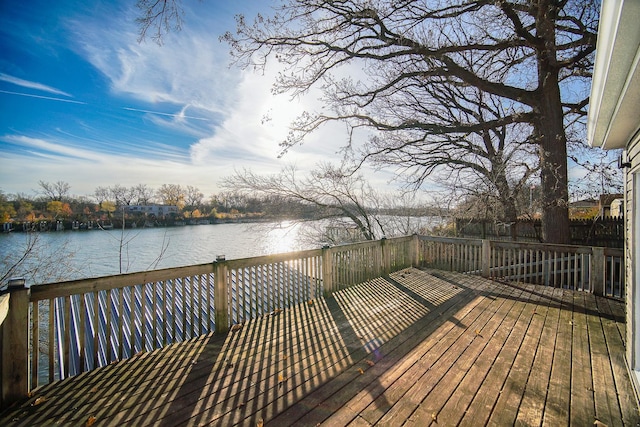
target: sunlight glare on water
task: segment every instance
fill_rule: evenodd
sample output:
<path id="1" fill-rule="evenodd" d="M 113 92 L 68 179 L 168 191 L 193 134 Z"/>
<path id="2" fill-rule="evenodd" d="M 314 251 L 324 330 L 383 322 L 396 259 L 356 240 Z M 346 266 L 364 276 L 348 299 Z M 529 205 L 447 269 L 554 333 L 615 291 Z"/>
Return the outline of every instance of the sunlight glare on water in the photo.
<path id="1" fill-rule="evenodd" d="M 165 268 L 213 262 L 218 255 L 225 255 L 227 260 L 309 249 L 317 246 L 301 238 L 300 230 L 305 224 L 283 222 L 281 223 L 243 224 L 238 223 L 142 229 L 77 231 L 50 232 L 36 233 L 43 256 L 65 266 L 63 277 L 67 280 Z M 24 250 L 29 234 L 18 232 L 0 236 L 0 255 L 13 253 L 17 254 Z M 42 282 L 47 282 L 46 278 L 41 278 Z"/>
<path id="2" fill-rule="evenodd" d="M 266 250 L 269 254 L 290 252 L 298 250 L 301 248 L 299 230 L 302 224 L 298 223 L 294 223 L 290 221 L 283 221 L 279 226 L 268 231 L 265 242 L 266 246 Z"/>

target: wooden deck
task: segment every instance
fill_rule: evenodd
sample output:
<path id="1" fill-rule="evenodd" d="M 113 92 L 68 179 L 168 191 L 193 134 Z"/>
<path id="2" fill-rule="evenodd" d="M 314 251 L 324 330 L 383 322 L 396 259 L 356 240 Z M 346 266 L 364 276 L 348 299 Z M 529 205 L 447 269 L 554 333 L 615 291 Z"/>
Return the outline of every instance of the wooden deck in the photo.
<path id="1" fill-rule="evenodd" d="M 36 390 L 30 400 L 1 414 L 0 425 L 236 425 L 418 425 L 564 425 L 587 426 L 597 421 L 609 426 L 637 426 L 640 421 L 637 402 L 624 364 L 624 304 L 619 300 L 600 298 L 587 293 L 530 285 L 510 285 L 455 273 L 409 269 L 335 293 L 331 298 L 316 300 L 254 320 L 224 336 L 210 335 L 147 353 Z"/>

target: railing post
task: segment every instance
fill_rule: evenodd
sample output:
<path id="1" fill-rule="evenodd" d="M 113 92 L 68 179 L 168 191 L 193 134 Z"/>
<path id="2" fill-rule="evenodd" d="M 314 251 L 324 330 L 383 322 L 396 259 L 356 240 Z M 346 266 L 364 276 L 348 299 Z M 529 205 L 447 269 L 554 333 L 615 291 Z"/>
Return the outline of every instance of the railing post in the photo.
<path id="1" fill-rule="evenodd" d="M 486 278 L 490 278 L 491 274 L 491 269 L 490 271 L 491 265 L 491 241 L 483 238 L 482 242 L 481 261 L 481 265 L 482 277 Z"/>
<path id="2" fill-rule="evenodd" d="M 412 239 L 410 243 L 411 251 L 411 263 L 412 267 L 416 268 L 420 268 L 420 240 L 418 234 L 413 234 Z"/>
<path id="3" fill-rule="evenodd" d="M 11 279 L 8 284 L 8 291 L 10 295 L 7 315 L 2 325 L 2 406 L 5 407 L 14 402 L 28 396 L 29 390 L 29 311 L 30 291 L 25 285 L 25 279 Z"/>
<path id="4" fill-rule="evenodd" d="M 215 321 L 216 333 L 223 334 L 229 332 L 228 297 L 227 267 L 224 255 L 218 255 L 214 264 L 214 295 Z"/>
<path id="5" fill-rule="evenodd" d="M 387 245 L 387 240 L 385 236 L 380 239 L 380 245 L 383 275 L 388 275 L 391 271 L 391 259 Z"/>
<path id="6" fill-rule="evenodd" d="M 333 269 L 332 253 L 331 248 L 327 245 L 322 248 L 322 270 L 323 292 L 324 296 L 327 297 L 331 295 L 334 292 Z"/>
<path id="7" fill-rule="evenodd" d="M 600 296 L 604 295 L 605 281 L 605 262 L 604 247 L 592 247 L 591 261 L 590 265 L 589 286 L 590 291 L 594 294 Z"/>

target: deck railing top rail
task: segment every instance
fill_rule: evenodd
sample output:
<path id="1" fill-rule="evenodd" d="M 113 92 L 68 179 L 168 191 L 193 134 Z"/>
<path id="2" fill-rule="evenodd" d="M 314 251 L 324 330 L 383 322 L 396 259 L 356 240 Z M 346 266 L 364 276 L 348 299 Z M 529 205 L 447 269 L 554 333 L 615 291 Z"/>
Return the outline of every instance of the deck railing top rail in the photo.
<path id="1" fill-rule="evenodd" d="M 321 255 L 322 249 L 313 249 L 309 250 L 295 252 L 267 255 L 245 258 L 226 260 L 224 260 L 229 268 L 243 268 L 252 266 L 263 265 L 294 260 L 297 259 L 302 259 Z"/>
<path id="2" fill-rule="evenodd" d="M 591 253 L 593 246 L 588 246 L 568 245 L 545 243 L 529 242 L 520 242 L 474 238 L 443 237 L 435 236 L 426 236 L 420 235 L 419 239 L 423 241 L 428 241 L 451 244 L 474 246 L 482 246 L 483 242 L 489 242 L 492 247 L 511 249 L 525 249 L 543 251 L 569 252 L 576 253 Z M 618 248 L 603 247 L 605 253 L 612 255 L 622 255 L 625 250 Z"/>
<path id="3" fill-rule="evenodd" d="M 543 243 L 520 242 L 504 241 L 490 241 L 492 246 L 498 248 L 524 250 L 530 250 L 552 252 L 585 253 L 583 254 L 592 253 L 594 247 L 588 246 L 567 245 Z M 606 254 L 615 255 L 621 255 L 625 252 L 623 249 L 615 248 L 605 248 L 602 248 Z"/>
<path id="4" fill-rule="evenodd" d="M 182 267 L 177 267 L 107 276 L 35 285 L 30 287 L 30 300 L 33 302 L 76 294 L 80 294 L 117 289 L 136 285 L 176 279 L 189 276 L 202 274 L 213 273 L 213 264 L 209 263 Z"/>

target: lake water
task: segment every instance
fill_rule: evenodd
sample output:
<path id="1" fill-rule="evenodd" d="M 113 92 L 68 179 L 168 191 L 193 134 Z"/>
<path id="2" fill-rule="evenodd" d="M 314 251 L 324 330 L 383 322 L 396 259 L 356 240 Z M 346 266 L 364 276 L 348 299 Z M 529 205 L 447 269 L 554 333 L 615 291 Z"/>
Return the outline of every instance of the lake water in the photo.
<path id="1" fill-rule="evenodd" d="M 0 279 L 24 252 L 30 241 L 36 239 L 33 252 L 22 271 L 13 272 L 9 277 L 25 277 L 28 284 L 45 283 L 181 266 L 209 263 L 215 260 L 218 255 L 225 255 L 227 260 L 317 248 L 322 245 L 310 237 L 316 235 L 324 223 L 315 221 L 305 222 L 284 222 L 275 223 L 235 223 L 140 229 L 45 232 L 26 233 L 18 232 L 0 234 Z M 389 229 L 396 230 L 396 234 L 405 235 L 424 231 L 443 222 L 441 217 L 383 217 Z"/>
<path id="2" fill-rule="evenodd" d="M 29 239 L 37 239 L 33 257 L 40 265 L 45 264 L 42 274 L 31 277 L 30 281 L 45 282 L 102 276 L 115 274 L 206 263 L 214 261 L 218 255 L 225 255 L 227 259 L 233 259 L 316 248 L 305 236 L 305 232 L 312 224 L 283 222 L 266 224 L 242 224 L 238 223 L 184 226 L 180 227 L 116 230 L 103 230 L 0 234 L 0 270 L 1 276 L 11 263 L 11 259 L 25 252 Z M 41 276 L 50 275 L 52 270 L 58 270 L 53 280 Z"/>

